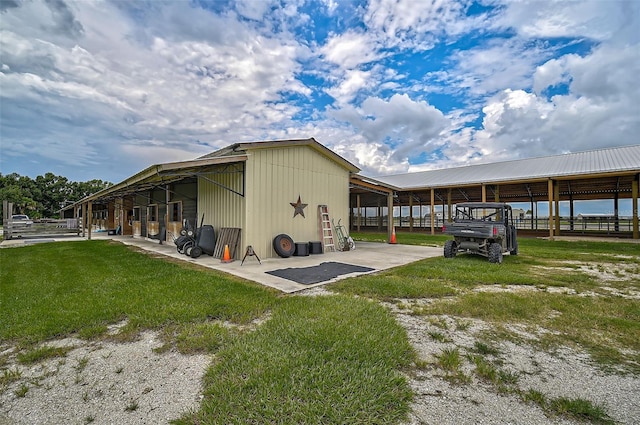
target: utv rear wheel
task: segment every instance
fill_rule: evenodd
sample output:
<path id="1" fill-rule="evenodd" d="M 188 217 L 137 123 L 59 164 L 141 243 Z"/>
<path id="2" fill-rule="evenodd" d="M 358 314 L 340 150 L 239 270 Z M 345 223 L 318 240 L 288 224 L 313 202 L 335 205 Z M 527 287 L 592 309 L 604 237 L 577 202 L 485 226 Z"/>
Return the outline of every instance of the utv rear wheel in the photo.
<path id="1" fill-rule="evenodd" d="M 518 244 L 517 240 L 514 240 L 513 244 L 513 248 L 510 252 L 510 255 L 518 255 L 519 250 L 518 248 Z"/>
<path id="2" fill-rule="evenodd" d="M 449 240 L 445 242 L 444 249 L 444 257 L 447 258 L 453 258 L 456 256 L 457 252 L 457 245 L 456 241 L 452 240 Z"/>
<path id="3" fill-rule="evenodd" d="M 500 244 L 496 243 L 492 243 L 489 247 L 488 254 L 488 259 L 490 263 L 494 263 L 498 264 L 502 263 L 503 258 L 502 247 Z"/>

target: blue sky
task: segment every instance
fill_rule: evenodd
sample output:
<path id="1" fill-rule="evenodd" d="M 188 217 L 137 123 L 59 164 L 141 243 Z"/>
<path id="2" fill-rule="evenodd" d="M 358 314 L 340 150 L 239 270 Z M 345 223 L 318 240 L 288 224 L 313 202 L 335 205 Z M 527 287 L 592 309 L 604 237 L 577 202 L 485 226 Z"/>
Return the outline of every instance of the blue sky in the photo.
<path id="1" fill-rule="evenodd" d="M 640 1 L 445 1 L 439 0 L 303 1 L 250 0 L 240 1 L 82 1 L 0 0 L 0 172 L 35 176 L 50 172 L 78 181 L 97 179 L 118 182 L 154 163 L 191 159 L 236 142 L 313 137 L 360 167 L 364 175 L 374 176 L 540 156 L 640 143 L 640 30 Z"/>

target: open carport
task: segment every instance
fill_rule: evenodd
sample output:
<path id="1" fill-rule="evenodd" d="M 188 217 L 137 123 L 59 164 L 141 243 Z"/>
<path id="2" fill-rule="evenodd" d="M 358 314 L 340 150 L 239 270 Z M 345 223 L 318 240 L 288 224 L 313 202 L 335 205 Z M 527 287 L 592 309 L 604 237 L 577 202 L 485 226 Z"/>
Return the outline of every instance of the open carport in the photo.
<path id="1" fill-rule="evenodd" d="M 519 220 L 519 230 L 552 238 L 563 235 L 590 235 L 640 238 L 638 207 L 640 179 L 640 145 L 635 145 L 543 157 L 399 174 L 369 178 L 359 174 L 351 176 L 351 227 L 357 230 L 370 228 L 385 229 L 391 234 L 388 217 L 394 217 L 394 225 L 410 231 L 424 229 L 434 234 L 451 215 L 453 205 L 462 202 L 503 202 L 520 205 L 531 212 Z M 577 202 L 604 201 L 609 225 L 603 229 L 596 229 L 574 211 Z M 622 200 L 629 209 L 626 217 L 619 211 Z M 600 220 L 606 214 L 597 214 Z M 567 211 L 561 215 L 561 207 Z M 539 215 L 539 209 L 545 212 Z"/>

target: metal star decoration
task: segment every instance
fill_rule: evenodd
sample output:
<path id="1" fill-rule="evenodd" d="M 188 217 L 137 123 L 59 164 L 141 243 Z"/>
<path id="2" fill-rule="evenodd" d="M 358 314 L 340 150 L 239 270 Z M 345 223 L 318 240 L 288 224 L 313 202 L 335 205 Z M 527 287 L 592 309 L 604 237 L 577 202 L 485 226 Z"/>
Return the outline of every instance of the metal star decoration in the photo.
<path id="1" fill-rule="evenodd" d="M 294 207 L 295 211 L 293 217 L 295 218 L 298 214 L 302 215 L 303 218 L 306 218 L 303 209 L 309 204 L 302 204 L 300 194 L 296 203 L 290 203 L 290 205 Z"/>

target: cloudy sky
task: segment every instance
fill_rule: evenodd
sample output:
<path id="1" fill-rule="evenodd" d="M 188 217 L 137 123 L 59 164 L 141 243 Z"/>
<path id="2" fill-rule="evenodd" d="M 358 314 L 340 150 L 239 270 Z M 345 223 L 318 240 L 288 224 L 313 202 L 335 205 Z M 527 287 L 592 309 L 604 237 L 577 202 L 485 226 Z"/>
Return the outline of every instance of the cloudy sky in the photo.
<path id="1" fill-rule="evenodd" d="M 595 149 L 640 143 L 640 1 L 558 1 L 338 0 L 142 1 L 0 0 L 0 172 L 34 176 L 50 172 L 78 181 L 100 179 L 117 182 L 154 163 L 191 159 L 235 142 L 314 137 L 364 170 L 363 174 L 373 176 Z"/>

